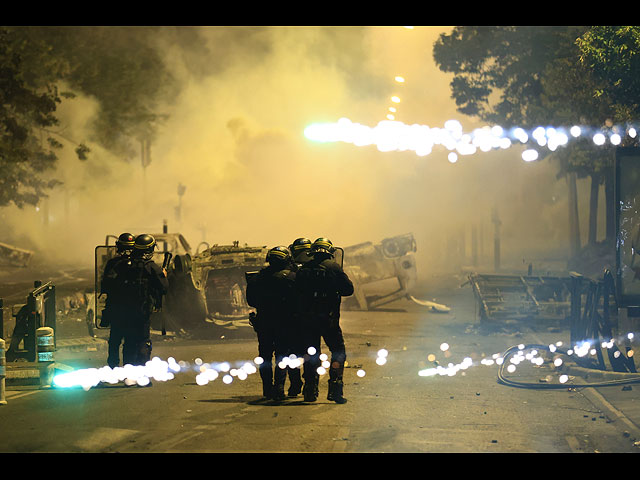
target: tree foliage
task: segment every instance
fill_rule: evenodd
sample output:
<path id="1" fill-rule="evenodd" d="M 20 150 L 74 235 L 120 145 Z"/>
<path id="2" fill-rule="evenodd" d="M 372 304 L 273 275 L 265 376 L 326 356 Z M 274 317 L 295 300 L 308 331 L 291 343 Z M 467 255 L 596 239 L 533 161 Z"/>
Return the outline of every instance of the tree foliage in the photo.
<path id="1" fill-rule="evenodd" d="M 81 94 L 95 98 L 99 105 L 99 111 L 90 127 L 91 136 L 85 140 L 96 143 L 123 160 L 130 160 L 138 154 L 140 141 L 153 139 L 159 125 L 166 116 L 161 110 L 163 102 L 169 102 L 177 93 L 177 87 L 156 46 L 150 27 L 0 27 L 0 206 L 12 204 L 22 207 L 26 204 L 36 205 L 48 190 L 61 182 L 43 180 L 43 172 L 55 168 L 58 151 L 70 141 L 79 160 L 88 160 L 92 150 L 80 139 L 70 139 L 55 129 L 60 125 L 55 111 L 63 99 Z M 58 91 L 62 84 L 71 91 Z M 185 35 L 193 35 L 192 31 L 182 30 Z"/>
<path id="2" fill-rule="evenodd" d="M 49 78 L 40 78 L 37 83 L 31 82 L 25 72 L 22 53 L 22 46 L 5 28 L 0 31 L 0 206 L 12 202 L 21 207 L 27 204 L 35 204 L 48 188 L 54 186 L 55 182 L 46 182 L 40 178 L 39 174 L 53 167 L 56 159 L 55 151 L 60 148 L 60 144 L 54 138 L 43 133 L 44 129 L 57 125 L 58 121 L 54 114 L 60 99 L 56 86 Z"/>
<path id="3" fill-rule="evenodd" d="M 618 121 L 628 121 L 638 117 L 638 97 L 640 82 L 636 73 L 639 67 L 637 55 L 640 37 L 637 27 L 590 27 L 582 26 L 560 27 L 464 27 L 454 27 L 451 35 L 443 34 L 434 46 L 434 58 L 440 69 L 455 74 L 451 84 L 452 94 L 460 112 L 502 125 L 532 128 L 538 125 L 568 125 L 579 124 L 604 128 L 611 127 Z M 554 155 L 559 161 L 561 172 L 574 171 L 583 176 L 599 173 L 610 164 L 611 149 L 602 148 L 596 149 L 586 142 L 576 142 Z"/>
<path id="4" fill-rule="evenodd" d="M 576 43 L 580 51 L 580 63 L 593 72 L 594 84 L 591 89 L 592 94 L 596 99 L 605 97 L 612 106 L 614 122 L 628 122 L 637 120 L 640 115 L 640 78 L 638 74 L 640 70 L 640 26 L 594 26 L 577 39 Z"/>
<path id="5" fill-rule="evenodd" d="M 640 31 L 639 27 L 589 26 L 551 27 L 464 27 L 454 27 L 452 34 L 442 34 L 433 47 L 434 59 L 441 70 L 455 74 L 450 89 L 460 112 L 508 127 L 517 126 L 532 128 L 538 125 L 564 126 L 577 124 L 604 129 L 615 129 L 617 124 L 637 120 L 640 101 L 640 59 L 638 55 L 640 44 Z M 558 160 L 559 176 L 572 172 L 581 177 L 590 176 L 592 180 L 590 232 L 595 222 L 597 199 L 597 184 L 604 181 L 607 194 L 607 239 L 612 237 L 611 221 L 613 217 L 612 182 L 613 146 L 597 147 L 587 140 L 582 139 L 552 153 L 543 151 Z"/>
<path id="6" fill-rule="evenodd" d="M 442 71 L 455 74 L 451 84 L 452 95 L 461 113 L 506 126 L 532 126 L 543 116 L 548 117 L 548 112 L 543 106 L 543 80 L 546 69 L 555 59 L 570 57 L 572 49 L 577 50 L 572 44 L 578 34 L 584 31 L 583 27 L 560 28 L 556 27 L 512 27 L 508 26 L 486 27 L 463 26 L 454 28 L 450 34 L 442 34 L 434 46 L 433 52 L 436 63 Z"/>

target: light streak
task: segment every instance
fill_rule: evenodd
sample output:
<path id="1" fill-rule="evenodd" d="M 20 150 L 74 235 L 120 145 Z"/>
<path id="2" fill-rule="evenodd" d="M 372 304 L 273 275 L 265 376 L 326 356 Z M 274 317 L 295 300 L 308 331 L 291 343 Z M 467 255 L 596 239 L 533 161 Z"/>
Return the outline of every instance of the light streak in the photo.
<path id="1" fill-rule="evenodd" d="M 336 123 L 314 123 L 305 128 L 304 135 L 309 140 L 319 142 L 340 142 L 349 143 L 359 146 L 376 146 L 378 150 L 383 152 L 400 151 L 412 151 L 419 156 L 425 156 L 431 154 L 434 148 L 440 147 L 448 151 L 448 160 L 452 163 L 457 163 L 458 155 L 466 156 L 498 149 L 505 150 L 515 146 L 524 146 L 521 156 L 524 161 L 529 162 L 537 160 L 540 156 L 541 150 L 545 148 L 552 152 L 567 145 L 571 140 L 583 137 L 590 138 L 596 146 L 604 146 L 608 143 L 615 146 L 622 144 L 623 138 L 619 132 L 625 131 L 630 138 L 636 138 L 637 132 L 633 125 L 626 128 L 599 129 L 576 125 L 569 127 L 537 127 L 528 132 L 520 127 L 506 129 L 498 125 L 477 128 L 469 133 L 464 133 L 461 124 L 456 120 L 449 120 L 444 123 L 444 128 L 432 128 L 426 125 L 405 123 L 393 120 L 393 115 L 388 115 L 389 119 L 378 122 L 377 126 L 371 127 L 353 122 L 347 118 L 340 118 Z M 399 97 L 395 96 L 391 100 L 396 103 L 400 102 Z"/>
<path id="2" fill-rule="evenodd" d="M 115 384 L 123 381 L 126 385 L 146 386 L 152 379 L 163 382 L 175 379 L 175 374 L 192 370 L 196 372 L 196 385 L 204 386 L 222 377 L 222 383 L 229 385 L 236 378 L 241 381 L 258 372 L 259 366 L 264 363 L 264 359 L 258 356 L 253 361 L 217 362 L 205 362 L 199 357 L 194 359 L 193 366 L 184 361 L 178 362 L 172 357 L 165 361 L 156 356 L 143 366 L 106 367 L 81 369 L 56 375 L 53 380 L 54 386 L 62 388 L 79 387 L 88 390 L 102 383 Z M 434 354 L 429 354 L 426 358 L 437 366 L 430 368 L 423 368 L 418 371 L 418 376 L 422 377 L 443 376 L 452 377 L 477 365 L 492 367 L 501 365 L 505 362 L 504 354 L 495 353 L 488 357 L 483 356 L 479 362 L 474 362 L 472 356 L 466 356 L 458 365 L 450 361 L 445 367 L 438 363 Z M 508 358 L 507 372 L 515 373 L 519 365 L 527 361 L 540 368 L 546 360 L 538 349 L 519 344 L 516 352 Z M 568 349 L 564 355 L 582 357 L 597 354 L 592 341 L 582 341 Z M 292 354 L 280 360 L 276 368 L 302 368 L 305 359 Z M 616 349 L 613 357 L 618 358 L 621 354 L 616 345 L 616 339 L 612 338 L 595 344 L 604 349 Z M 388 363 L 389 351 L 384 348 L 377 350 L 376 362 L 380 367 Z M 322 364 L 316 369 L 320 375 L 324 375 L 329 367 L 328 356 L 324 353 L 319 356 Z M 558 352 L 548 363 L 557 369 L 565 364 Z M 553 354 L 564 343 L 560 341 L 548 344 L 547 351 Z M 450 344 L 442 342 L 439 348 L 446 357 L 450 357 Z M 367 373 L 361 368 L 356 371 L 356 375 L 362 379 Z M 561 384 L 568 381 L 568 375 L 559 375 L 558 380 Z M 620 338 L 624 340 L 632 340 L 635 334 L 629 333 Z M 313 355 L 317 351 L 311 346 L 307 351 Z M 626 352 L 627 357 L 633 357 L 633 349 Z"/>

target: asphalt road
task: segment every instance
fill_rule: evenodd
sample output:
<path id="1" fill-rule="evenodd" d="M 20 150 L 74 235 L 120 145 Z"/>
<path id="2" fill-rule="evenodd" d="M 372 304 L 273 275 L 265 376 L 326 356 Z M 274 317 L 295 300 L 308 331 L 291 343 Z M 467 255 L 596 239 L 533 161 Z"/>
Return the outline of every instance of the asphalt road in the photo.
<path id="1" fill-rule="evenodd" d="M 278 403 L 262 403 L 260 381 L 257 372 L 242 380 L 236 375 L 228 385 L 222 381 L 222 376 L 204 385 L 198 384 L 196 367 L 200 361 L 213 367 L 227 361 L 232 367 L 252 361 L 257 354 L 256 336 L 249 329 L 218 334 L 202 339 L 154 336 L 153 354 L 166 361 L 170 357 L 184 363 L 181 371 L 168 381 L 156 381 L 148 388 L 104 384 L 85 390 L 79 387 L 67 388 L 7 387 L 7 405 L 0 406 L 0 452 L 121 452 L 134 453 L 173 452 L 414 453 L 542 453 L 611 453 L 638 452 L 622 423 L 612 421 L 597 408 L 585 391 L 569 382 L 566 389 L 548 390 L 508 387 L 497 382 L 497 366 L 483 364 L 516 344 L 546 344 L 569 340 L 567 331 L 560 328 L 514 328 L 483 332 L 475 317 L 474 299 L 469 287 L 459 288 L 457 279 L 432 283 L 421 295 L 451 307 L 451 313 L 434 313 L 408 300 L 397 301 L 381 312 L 343 311 L 341 322 L 347 345 L 348 365 L 345 371 L 345 395 L 350 401 L 342 406 L 326 400 L 326 375 L 322 377 L 320 397 L 315 403 L 304 403 L 300 397 Z M 56 361 L 75 369 L 104 366 L 106 356 L 105 349 L 56 351 Z M 530 363 L 518 367 L 515 379 L 555 382 L 559 372 L 548 366 L 537 367 Z M 420 376 L 420 372 L 432 372 L 438 363 L 442 367 L 468 365 L 449 375 Z M 71 318 L 61 321 L 61 330 L 84 329 L 84 325 Z M 377 364 L 381 349 L 387 350 L 386 364 Z"/>

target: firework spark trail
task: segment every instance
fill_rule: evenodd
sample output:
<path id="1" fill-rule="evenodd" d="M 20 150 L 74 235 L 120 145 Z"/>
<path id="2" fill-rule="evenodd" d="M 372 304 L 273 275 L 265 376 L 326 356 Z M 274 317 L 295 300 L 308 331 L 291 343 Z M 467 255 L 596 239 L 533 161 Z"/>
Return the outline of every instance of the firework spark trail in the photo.
<path id="1" fill-rule="evenodd" d="M 54 385 L 61 388 L 78 387 L 88 390 L 101 383 L 116 384 L 123 381 L 127 385 L 148 385 L 151 380 L 166 381 L 174 379 L 177 373 L 192 371 L 196 372 L 196 383 L 201 387 L 221 377 L 222 383 L 231 384 L 235 379 L 246 380 L 248 376 L 257 372 L 259 367 L 265 361 L 259 356 L 252 361 L 218 362 L 207 363 L 198 358 L 192 364 L 184 361 L 177 362 L 172 356 L 166 361 L 155 357 L 143 366 L 106 367 L 81 369 L 56 375 L 53 380 Z M 471 356 L 467 356 L 459 363 L 450 362 L 445 366 L 439 364 L 434 354 L 429 354 L 427 358 L 435 367 L 423 368 L 418 371 L 418 376 L 422 377 L 445 376 L 452 377 L 475 366 L 500 366 L 506 361 L 510 362 L 505 371 L 511 374 L 515 373 L 518 365 L 526 361 L 536 366 L 543 366 L 545 359 L 537 348 L 528 348 L 525 344 L 520 344 L 514 354 L 495 353 L 478 361 L 474 361 Z M 561 355 L 559 351 L 562 341 L 549 344 L 546 350 L 553 356 L 549 363 L 558 370 L 564 364 L 563 355 L 579 358 L 596 355 L 595 341 L 581 341 Z M 600 347 L 604 349 L 615 349 L 614 358 L 622 354 L 615 346 L 623 341 L 633 340 L 635 334 L 629 333 L 623 337 L 601 341 Z M 276 368 L 301 368 L 304 362 L 303 358 L 290 355 L 279 362 Z M 378 366 L 383 366 L 389 362 L 389 351 L 383 348 L 377 351 L 375 362 Z M 321 364 L 318 368 L 318 374 L 324 375 L 329 367 L 327 354 L 320 354 Z M 450 346 L 445 342 L 440 345 L 440 349 L 446 357 L 450 356 Z M 568 376 L 559 372 L 558 383 L 568 382 Z M 360 367 L 355 374 L 361 378 L 365 377 L 366 371 Z M 628 357 L 633 357 L 633 350 L 626 352 Z M 308 352 L 312 356 L 315 352 L 312 346 Z"/>
<path id="2" fill-rule="evenodd" d="M 528 132 L 520 127 L 506 129 L 497 125 L 478 128 L 469 133 L 465 133 L 461 124 L 456 120 L 450 120 L 444 123 L 444 128 L 431 128 L 425 125 L 415 124 L 410 125 L 397 121 L 380 121 L 374 128 L 353 122 L 345 117 L 334 123 L 313 123 L 305 128 L 304 135 L 309 140 L 320 142 L 343 142 L 361 146 L 375 145 L 381 152 L 398 151 L 413 151 L 419 156 L 429 155 L 437 145 L 449 151 L 448 158 L 451 163 L 458 161 L 458 155 L 473 155 L 479 151 L 486 152 L 497 149 L 507 149 L 517 144 L 526 148 L 521 155 L 522 159 L 528 162 L 537 160 L 540 154 L 539 150 L 543 148 L 553 151 L 568 144 L 573 139 L 590 138 L 596 146 L 604 146 L 607 142 L 615 146 L 621 144 L 623 137 L 636 138 L 637 134 L 636 127 L 632 125 L 602 129 L 575 125 L 571 127 L 538 127 Z"/>

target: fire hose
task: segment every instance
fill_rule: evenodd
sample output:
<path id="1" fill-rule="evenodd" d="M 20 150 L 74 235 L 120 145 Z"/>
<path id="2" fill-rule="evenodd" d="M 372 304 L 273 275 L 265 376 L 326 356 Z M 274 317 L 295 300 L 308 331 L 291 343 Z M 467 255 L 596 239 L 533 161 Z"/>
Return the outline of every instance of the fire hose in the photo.
<path id="1" fill-rule="evenodd" d="M 503 361 L 499 368 L 497 373 L 498 383 L 508 386 L 519 388 L 544 389 L 567 389 L 569 385 L 565 384 L 540 383 L 532 382 L 522 382 L 508 378 L 504 375 L 504 371 L 507 366 L 507 359 L 514 351 L 523 350 L 522 346 L 512 346 L 505 351 L 502 356 Z M 574 388 L 595 387 L 616 386 L 634 383 L 640 383 L 640 375 L 634 375 L 629 378 L 599 382 L 595 382 L 580 384 L 571 384 L 570 386 Z M 531 344 L 523 346 L 525 349 L 550 350 L 546 345 Z M 558 353 L 570 356 L 566 350 L 557 348 L 554 353 Z"/>

